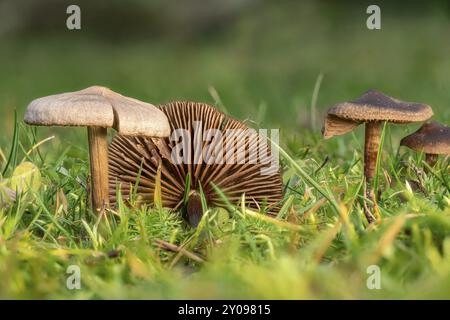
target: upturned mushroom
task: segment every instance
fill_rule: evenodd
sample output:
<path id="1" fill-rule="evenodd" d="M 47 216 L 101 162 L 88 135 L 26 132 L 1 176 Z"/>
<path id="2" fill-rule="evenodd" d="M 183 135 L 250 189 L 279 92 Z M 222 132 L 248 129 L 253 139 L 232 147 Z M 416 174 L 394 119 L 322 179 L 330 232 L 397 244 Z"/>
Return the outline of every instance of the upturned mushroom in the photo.
<path id="1" fill-rule="evenodd" d="M 437 161 L 438 155 L 450 155 L 450 128 L 436 121 L 431 121 L 422 125 L 420 129 L 404 138 L 401 140 L 400 145 L 405 146 L 417 152 L 424 152 L 426 157 L 426 161 L 430 166 L 434 166 Z"/>
<path id="2" fill-rule="evenodd" d="M 203 192 L 208 206 L 225 206 L 223 199 L 217 192 L 216 186 L 226 195 L 229 201 L 237 204 L 244 193 L 247 206 L 255 208 L 266 208 L 268 212 L 276 212 L 283 197 L 283 189 L 279 165 L 271 165 L 273 157 L 268 146 L 258 133 L 252 131 L 244 124 L 227 116 L 213 107 L 203 103 L 185 102 L 174 102 L 159 106 L 168 118 L 171 128 L 171 138 L 160 139 L 152 138 L 115 136 L 109 148 L 110 191 L 111 203 L 116 201 L 117 185 L 125 199 L 129 199 L 132 188 L 136 192 L 141 203 L 153 203 L 156 189 L 160 187 L 162 206 L 174 209 L 182 209 L 184 216 L 192 226 L 197 226 L 203 214 L 201 193 Z M 268 157 L 261 162 L 261 157 L 252 159 L 253 151 L 259 150 Z"/>
<path id="3" fill-rule="evenodd" d="M 92 86 L 83 90 L 47 96 L 32 101 L 27 108 L 24 119 L 27 124 L 45 126 L 82 126 L 87 127 L 90 158 L 91 186 L 92 207 L 95 211 L 100 212 L 109 205 L 108 176 L 108 160 L 107 151 L 108 147 L 107 134 L 107 128 L 113 128 L 122 135 L 137 136 L 165 137 L 169 135 L 170 129 L 167 118 L 162 112 L 152 105 L 132 98 L 121 95 L 105 87 L 97 86 Z"/>
<path id="4" fill-rule="evenodd" d="M 371 194 L 371 183 L 375 175 L 377 157 L 380 144 L 382 128 L 382 123 L 387 122 L 402 124 L 425 121 L 432 117 L 433 113 L 431 107 L 425 104 L 401 101 L 397 99 L 387 96 L 382 93 L 375 90 L 369 90 L 356 100 L 336 104 L 328 110 L 322 131 L 324 138 L 327 139 L 338 135 L 342 135 L 351 131 L 360 124 L 365 123 L 364 173 L 368 187 L 368 194 Z M 368 217 L 368 221 L 373 219 Z"/>

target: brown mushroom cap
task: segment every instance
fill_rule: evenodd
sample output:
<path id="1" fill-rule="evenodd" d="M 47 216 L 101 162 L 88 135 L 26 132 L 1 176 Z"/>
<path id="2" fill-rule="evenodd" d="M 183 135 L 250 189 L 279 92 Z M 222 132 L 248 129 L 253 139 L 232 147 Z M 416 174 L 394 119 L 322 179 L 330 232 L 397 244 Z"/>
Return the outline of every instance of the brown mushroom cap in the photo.
<path id="1" fill-rule="evenodd" d="M 206 150 L 215 150 L 222 147 L 220 140 L 213 139 L 209 142 L 201 144 L 201 152 L 196 153 L 192 142 L 190 154 L 191 164 L 180 163 L 176 164 L 172 161 L 171 154 L 177 143 L 167 138 L 163 139 L 138 137 L 126 137 L 116 134 L 109 148 L 109 164 L 110 194 L 112 204 L 116 201 L 116 189 L 119 182 L 124 199 L 129 197 L 130 189 L 138 182 L 137 194 L 141 197 L 142 202 L 147 203 L 153 202 L 158 168 L 161 167 L 161 189 L 163 206 L 171 208 L 180 208 L 184 197 L 186 178 L 189 173 L 191 183 L 190 188 L 191 192 L 201 187 L 209 205 L 218 206 L 224 205 L 220 196 L 216 194 L 213 184 L 220 188 L 231 202 L 238 202 L 244 192 L 249 206 L 256 207 L 266 204 L 270 211 L 277 211 L 276 207 L 282 199 L 282 181 L 279 167 L 271 174 L 262 174 L 261 168 L 269 167 L 267 163 L 263 164 L 259 162 L 251 164 L 247 160 L 244 164 L 234 163 L 215 163 L 207 164 L 202 157 Z M 174 102 L 159 107 L 168 117 L 172 132 L 176 129 L 184 129 L 188 130 L 191 142 L 198 138 L 195 134 L 194 121 L 201 121 L 203 138 L 208 129 L 218 129 L 225 134 L 227 129 L 249 129 L 246 125 L 227 116 L 213 107 L 203 103 L 185 102 Z M 258 143 L 259 134 L 243 136 L 238 135 L 234 136 L 246 144 L 244 150 L 247 158 L 249 147 Z M 141 175 L 138 181 L 141 162 L 143 165 Z M 226 145 L 231 140 L 221 140 Z M 267 153 L 271 158 L 270 149 L 266 149 Z"/>
<path id="2" fill-rule="evenodd" d="M 407 123 L 425 121 L 433 116 L 433 112 L 430 106 L 425 104 L 401 101 L 397 99 L 387 96 L 382 93 L 375 90 L 369 90 L 356 100 L 336 104 L 328 110 L 323 130 L 323 134 L 326 139 L 336 135 L 341 135 L 350 131 L 361 123 L 366 122 L 380 122 Z"/>
<path id="3" fill-rule="evenodd" d="M 170 129 L 167 119 L 163 113 L 151 104 L 121 95 L 105 87 L 97 86 L 91 86 L 91 87 L 78 91 L 52 95 L 40 98 L 34 100 L 28 105 L 25 116 L 25 122 L 28 124 L 50 126 L 91 126 L 109 128 L 113 128 L 122 134 L 127 135 L 140 135 L 161 137 L 168 136 Z"/>
<path id="4" fill-rule="evenodd" d="M 429 154 L 450 154 L 450 128 L 436 121 L 432 121 L 424 124 L 420 129 L 406 137 L 401 140 L 400 145 L 405 146 L 418 152 L 422 152 Z"/>

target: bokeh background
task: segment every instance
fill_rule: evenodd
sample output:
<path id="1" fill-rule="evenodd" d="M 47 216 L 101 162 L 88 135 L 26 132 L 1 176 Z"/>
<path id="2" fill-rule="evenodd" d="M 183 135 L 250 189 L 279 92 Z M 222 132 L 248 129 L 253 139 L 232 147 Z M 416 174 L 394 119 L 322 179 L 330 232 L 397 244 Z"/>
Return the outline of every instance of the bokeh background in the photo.
<path id="1" fill-rule="evenodd" d="M 321 144 L 320 131 L 323 112 L 333 103 L 354 98 L 369 88 L 375 88 L 401 99 L 428 103 L 434 108 L 437 120 L 450 124 L 450 4 L 446 1 L 408 2 L 376 1 L 381 8 L 382 29 L 373 31 L 366 29 L 366 8 L 375 1 L 335 1 L 193 0 L 120 1 L 2 0 L 0 6 L 0 148 L 7 154 L 13 130 L 15 108 L 21 120 L 27 104 L 34 98 L 50 94 L 81 89 L 94 84 L 107 86 L 123 94 L 156 104 L 178 99 L 217 103 L 232 116 L 256 125 L 282 129 L 281 138 L 284 143 L 293 136 L 301 143 L 306 135 L 317 137 L 303 142 Z M 85 153 L 85 131 L 81 129 L 52 129 L 39 129 L 42 138 L 57 132 L 57 137 L 48 148 L 57 149 L 73 144 Z M 70 3 L 81 6 L 81 30 L 70 31 L 66 27 L 66 8 Z M 418 127 L 410 126 L 406 128 L 393 128 L 395 140 Z M 313 100 L 315 86 L 317 94 Z"/>

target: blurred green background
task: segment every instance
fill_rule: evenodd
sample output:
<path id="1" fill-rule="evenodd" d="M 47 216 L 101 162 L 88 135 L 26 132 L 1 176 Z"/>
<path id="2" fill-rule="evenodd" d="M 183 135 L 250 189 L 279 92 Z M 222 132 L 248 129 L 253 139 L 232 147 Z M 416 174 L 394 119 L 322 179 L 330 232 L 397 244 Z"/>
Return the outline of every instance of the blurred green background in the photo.
<path id="1" fill-rule="evenodd" d="M 382 29 L 371 31 L 366 28 L 366 7 L 374 1 L 313 1 L 213 0 L 118 1 L 5 0 L 0 3 L 0 124 L 0 147 L 6 154 L 12 137 L 14 108 L 22 119 L 26 105 L 34 98 L 60 92 L 77 90 L 95 84 L 107 86 L 123 94 L 156 104 L 181 99 L 215 103 L 211 93 L 215 90 L 231 115 L 240 119 L 250 119 L 260 125 L 282 128 L 281 139 L 293 134 L 302 139 L 305 129 L 310 129 L 319 137 L 323 111 L 333 103 L 354 98 L 369 88 L 374 88 L 401 99 L 428 103 L 434 108 L 437 120 L 450 124 L 450 5 L 445 1 L 394 3 L 380 0 Z M 73 143 L 85 149 L 84 139 L 76 139 L 86 134 L 82 129 L 42 129 L 42 139 L 55 130 L 58 134 L 51 148 L 58 148 L 58 143 Z M 69 4 L 78 4 L 81 8 L 81 30 L 71 31 L 66 28 L 66 9 Z M 317 101 L 318 114 L 311 115 L 312 94 L 319 75 L 323 76 Z M 398 138 L 413 128 L 399 130 Z"/>

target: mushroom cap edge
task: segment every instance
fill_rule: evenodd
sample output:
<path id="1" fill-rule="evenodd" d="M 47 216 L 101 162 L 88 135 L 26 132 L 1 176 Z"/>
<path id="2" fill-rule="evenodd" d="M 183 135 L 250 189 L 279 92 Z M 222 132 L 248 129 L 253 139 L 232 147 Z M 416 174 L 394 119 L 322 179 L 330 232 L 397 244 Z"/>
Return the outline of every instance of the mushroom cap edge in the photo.
<path id="1" fill-rule="evenodd" d="M 33 100 L 28 106 L 24 118 L 25 123 L 32 125 L 53 126 L 91 126 L 113 128 L 123 135 L 128 135 L 133 136 L 138 135 L 158 137 L 164 137 L 170 135 L 170 127 L 167 118 L 164 113 L 153 105 L 139 100 L 121 95 L 105 87 L 97 86 L 92 86 L 82 90 L 58 94 L 47 96 Z"/>

